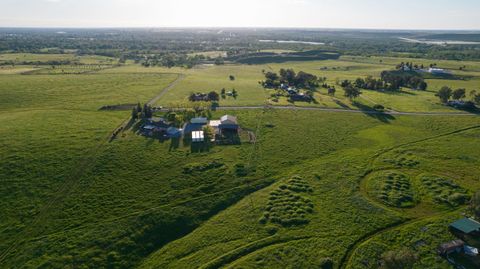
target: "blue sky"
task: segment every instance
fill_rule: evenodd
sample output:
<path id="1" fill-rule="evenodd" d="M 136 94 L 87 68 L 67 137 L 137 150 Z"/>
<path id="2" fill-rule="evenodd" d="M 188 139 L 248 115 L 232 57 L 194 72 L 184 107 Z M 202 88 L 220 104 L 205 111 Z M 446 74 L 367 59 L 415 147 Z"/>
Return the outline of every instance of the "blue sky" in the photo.
<path id="1" fill-rule="evenodd" d="M 370 28 L 393 29 L 471 29 L 480 30 L 480 0 L 335 0 L 0 0 L 0 27 L 29 26 L 40 27 L 308 27 L 331 28 Z"/>

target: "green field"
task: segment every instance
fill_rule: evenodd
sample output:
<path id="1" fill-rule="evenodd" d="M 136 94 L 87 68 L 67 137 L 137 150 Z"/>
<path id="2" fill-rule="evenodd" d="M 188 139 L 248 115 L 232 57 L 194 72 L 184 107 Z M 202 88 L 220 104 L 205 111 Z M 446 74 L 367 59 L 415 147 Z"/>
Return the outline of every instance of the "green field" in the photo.
<path id="1" fill-rule="evenodd" d="M 470 79 L 466 80 L 429 80 L 429 91 L 421 92 L 407 90 L 394 94 L 367 91 L 355 104 L 343 96 L 339 86 L 335 97 L 328 96 L 323 88 L 316 95 L 317 103 L 308 104 L 268 101 L 272 90 L 265 90 L 258 82 L 264 78 L 262 72 L 288 67 L 326 77 L 331 85 L 338 79 L 353 79 L 370 75 L 376 76 L 406 59 L 344 56 L 339 60 L 257 65 L 198 66 L 192 69 L 145 67 L 131 63 L 80 74 L 34 71 L 33 65 L 0 69 L 0 193 L 0 268 L 320 268 L 327 261 L 332 261 L 334 268 L 377 268 L 383 252 L 405 248 L 414 249 L 419 258 L 414 268 L 449 268 L 447 261 L 438 257 L 434 251 L 440 243 L 453 239 L 447 228 L 449 222 L 461 217 L 472 194 L 479 189 L 478 170 L 480 155 L 480 118 L 473 114 L 455 115 L 459 111 L 440 105 L 433 92 L 443 85 L 476 89 L 480 76 L 480 63 L 465 62 Z M 168 107 L 189 104 L 188 95 L 192 92 L 219 91 L 237 89 L 239 96 L 219 100 L 226 110 L 211 111 L 213 119 L 228 113 L 237 116 L 241 127 L 255 133 L 255 142 L 226 146 L 216 145 L 198 153 L 187 140 L 158 140 L 141 136 L 135 132 L 135 125 L 122 131 L 115 140 L 110 141 L 111 133 L 130 119 L 130 111 L 98 111 L 104 105 L 145 103 L 164 92 L 156 104 Z M 275 108 L 275 104 L 327 108 L 361 110 L 378 103 L 402 112 L 446 112 L 441 115 L 415 115 L 379 114 Z M 460 64 L 453 61 L 438 61 L 438 65 L 453 68 Z M 269 103 L 274 107 L 237 109 L 233 106 L 261 106 Z M 47 60 L 44 55 L 28 55 L 23 58 Z M 82 61 L 97 61 L 95 56 L 82 56 Z M 17 58 L 21 55 L 2 55 L 0 59 Z M 56 60 L 74 56 L 61 54 Z"/>

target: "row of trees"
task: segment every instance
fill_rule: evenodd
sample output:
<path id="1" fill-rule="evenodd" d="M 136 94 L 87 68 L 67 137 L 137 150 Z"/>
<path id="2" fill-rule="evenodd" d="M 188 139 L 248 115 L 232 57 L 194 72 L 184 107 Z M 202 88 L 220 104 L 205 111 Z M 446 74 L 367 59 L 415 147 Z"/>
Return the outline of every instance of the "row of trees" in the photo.
<path id="1" fill-rule="evenodd" d="M 131 117 L 135 120 L 141 118 L 141 119 L 150 118 L 153 116 L 153 110 L 151 106 L 146 104 L 143 105 L 143 108 L 139 102 L 136 107 L 132 108 Z"/>
<path id="2" fill-rule="evenodd" d="M 301 71 L 297 73 L 292 69 L 280 69 L 279 74 L 272 72 L 266 72 L 265 75 L 266 80 L 260 83 L 266 88 L 272 88 L 276 89 L 281 87 L 282 84 L 293 87 L 313 90 L 317 88 L 320 83 L 324 82 L 327 78 L 318 78 L 317 76 Z"/>
<path id="3" fill-rule="evenodd" d="M 461 88 L 454 90 L 447 86 L 445 86 L 440 89 L 436 95 L 440 99 L 442 103 L 447 103 L 451 100 L 457 100 L 455 101 L 465 100 L 466 96 L 466 89 L 462 88 Z M 479 94 L 476 90 L 470 92 L 470 100 L 467 100 L 466 103 L 470 102 L 475 105 L 480 105 L 480 92 Z"/>
<path id="4" fill-rule="evenodd" d="M 417 90 L 427 90 L 428 85 L 423 78 L 416 74 L 407 72 L 389 71 L 383 71 L 381 74 L 381 79 L 384 84 L 383 88 L 387 90 L 391 90 L 395 91 L 400 89 L 402 87 L 406 87 Z"/>
<path id="5" fill-rule="evenodd" d="M 371 76 L 365 78 L 357 78 L 354 82 L 346 80 L 338 83 L 345 88 L 348 84 L 361 89 L 375 90 L 376 91 L 381 90 L 398 91 L 402 87 L 408 87 L 417 90 L 421 90 L 423 91 L 427 89 L 428 85 L 423 78 L 409 73 L 398 72 L 384 71 L 381 75 L 381 79 L 376 79 Z"/>
<path id="6" fill-rule="evenodd" d="M 189 101 L 194 102 L 198 101 L 213 102 L 219 101 L 220 97 L 220 96 L 216 91 L 212 91 L 206 94 L 202 93 L 191 93 L 189 97 Z"/>

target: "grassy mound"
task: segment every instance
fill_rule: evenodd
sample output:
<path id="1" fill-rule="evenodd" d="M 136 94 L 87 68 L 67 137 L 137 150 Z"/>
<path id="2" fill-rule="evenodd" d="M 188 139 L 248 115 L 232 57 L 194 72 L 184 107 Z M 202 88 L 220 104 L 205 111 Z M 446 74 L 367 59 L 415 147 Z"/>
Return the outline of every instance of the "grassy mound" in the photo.
<path id="1" fill-rule="evenodd" d="M 465 189 L 456 184 L 453 180 L 433 175 L 422 175 L 420 178 L 421 188 L 422 192 L 430 199 L 435 203 L 438 203 L 455 207 L 461 205 L 466 204 L 470 198 Z"/>
<path id="2" fill-rule="evenodd" d="M 299 177 L 294 177 L 285 184 L 280 185 L 278 189 L 271 192 L 270 194 L 268 203 L 263 216 L 260 220 L 261 223 L 265 223 L 270 222 L 284 226 L 301 225 L 309 222 L 307 214 L 312 213 L 314 205 L 311 199 L 299 194 L 300 193 L 307 193 L 313 191 L 312 187 Z"/>
<path id="3" fill-rule="evenodd" d="M 402 208 L 406 208 L 414 206 L 415 204 L 414 192 L 408 175 L 398 172 L 392 171 L 387 172 L 383 172 L 373 177 L 369 180 L 369 187 L 371 188 L 375 198 L 376 198 L 386 205 L 394 207 Z"/>

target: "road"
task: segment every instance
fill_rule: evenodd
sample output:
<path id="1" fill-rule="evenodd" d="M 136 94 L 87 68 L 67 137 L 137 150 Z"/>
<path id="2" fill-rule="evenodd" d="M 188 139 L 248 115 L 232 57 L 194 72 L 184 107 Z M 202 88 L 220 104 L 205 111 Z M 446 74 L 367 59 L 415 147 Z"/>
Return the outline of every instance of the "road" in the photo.
<path id="1" fill-rule="evenodd" d="M 250 110 L 270 108 L 271 109 L 294 110 L 320 111 L 334 112 L 343 113 L 355 113 L 375 115 L 400 115 L 423 116 L 475 116 L 480 115 L 466 112 L 410 112 L 390 111 L 380 112 L 382 111 L 366 110 L 359 110 L 347 109 L 333 108 L 311 107 L 289 106 L 272 106 L 266 105 L 268 106 L 218 106 L 213 110 Z M 170 109 L 164 107 L 161 111 L 167 111 Z"/>

